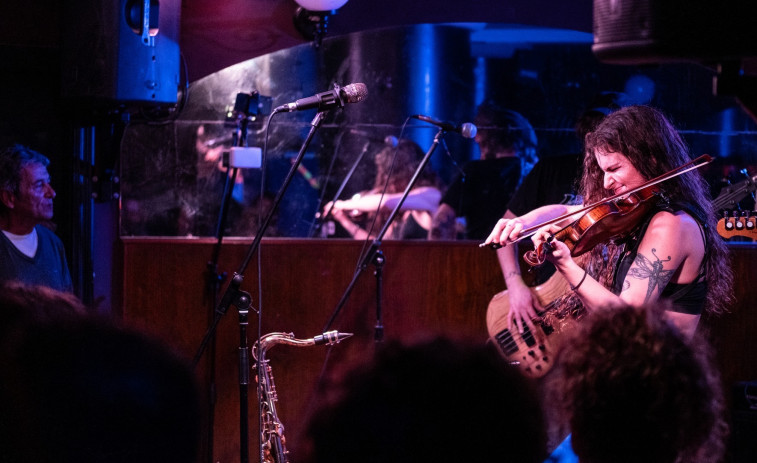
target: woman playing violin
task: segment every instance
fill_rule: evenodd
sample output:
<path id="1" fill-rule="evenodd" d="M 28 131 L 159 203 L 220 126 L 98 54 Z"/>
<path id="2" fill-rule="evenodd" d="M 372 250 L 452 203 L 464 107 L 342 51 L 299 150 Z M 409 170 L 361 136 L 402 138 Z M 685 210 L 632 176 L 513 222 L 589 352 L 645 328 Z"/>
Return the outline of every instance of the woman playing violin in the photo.
<path id="1" fill-rule="evenodd" d="M 330 211 L 333 218 L 355 239 L 374 238 L 402 197 L 404 190 L 412 178 L 425 152 L 412 140 L 401 139 L 396 147 L 387 146 L 377 153 L 375 158 L 376 172 L 373 189 L 361 193 L 348 200 L 339 200 L 325 205 L 323 211 Z M 388 228 L 385 239 L 425 239 L 431 226 L 432 217 L 438 206 L 441 195 L 437 178 L 430 166 L 426 166 L 403 203 L 399 214 Z"/>
<path id="2" fill-rule="evenodd" d="M 728 266 L 726 247 L 716 232 L 708 185 L 696 169 L 657 184 L 658 191 L 648 212 L 628 223 L 625 232 L 602 235 L 601 242 L 575 260 L 568 245 L 554 237 L 556 233 L 575 222 L 579 215 L 539 228 L 532 237 L 535 247 L 547 249 L 545 256 L 563 276 L 573 290 L 559 301 L 567 310 L 582 309 L 593 310 L 627 304 L 638 306 L 662 298 L 671 299 L 674 308 L 666 313 L 686 334 L 693 334 L 702 312 L 720 313 L 731 299 L 732 272 Z M 688 149 L 678 133 L 660 111 L 647 106 L 628 106 L 608 115 L 585 140 L 586 154 L 579 188 L 585 204 L 601 204 L 602 199 L 628 192 L 690 161 Z M 485 242 L 505 245 L 517 241 L 522 230 L 581 209 L 581 205 L 549 205 L 534 210 L 517 218 L 500 220 Z M 524 324 L 534 331 L 533 321 L 540 317 L 531 306 L 510 310 L 509 326 L 522 332 Z M 595 226 L 603 226 L 600 220 Z"/>

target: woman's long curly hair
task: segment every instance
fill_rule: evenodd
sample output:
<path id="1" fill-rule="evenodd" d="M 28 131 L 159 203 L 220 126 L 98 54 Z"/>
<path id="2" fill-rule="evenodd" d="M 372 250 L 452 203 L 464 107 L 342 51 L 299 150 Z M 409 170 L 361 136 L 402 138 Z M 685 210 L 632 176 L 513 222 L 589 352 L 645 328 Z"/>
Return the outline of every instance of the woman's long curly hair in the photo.
<path id="1" fill-rule="evenodd" d="M 413 176 L 420 162 L 425 154 L 418 144 L 408 139 L 401 139 L 396 147 L 387 146 L 377 153 L 374 160 L 376 167 L 376 174 L 372 192 L 380 192 L 386 188 L 386 193 L 398 193 L 403 192 Z M 439 186 L 437 177 L 428 164 L 419 175 L 416 186 Z"/>
<path id="2" fill-rule="evenodd" d="M 613 194 L 604 188 L 604 173 L 599 166 L 595 155 L 598 151 L 619 153 L 625 156 L 645 179 L 655 178 L 691 161 L 688 147 L 673 126 L 661 112 L 649 106 L 636 105 L 622 108 L 610 114 L 586 137 L 583 175 L 580 182 L 580 190 L 585 204 L 591 204 Z M 705 310 L 710 313 L 722 313 L 732 301 L 732 287 L 733 275 L 729 264 L 727 248 L 716 232 L 716 216 L 713 208 L 708 185 L 698 170 L 693 170 L 657 185 L 672 203 L 682 202 L 691 206 L 699 217 L 706 221 L 702 225 L 705 239 L 706 253 L 704 259 L 708 292 Z M 611 244 L 601 245 L 592 250 L 587 268 L 590 274 L 606 287 L 612 286 L 617 259 L 623 247 Z"/>
<path id="3" fill-rule="evenodd" d="M 630 306 L 593 311 L 568 336 L 549 379 L 550 394 L 554 395 L 562 425 L 571 428 L 573 447 L 583 463 L 644 461 L 658 463 L 684 462 L 688 463 L 721 461 L 729 428 L 724 420 L 724 400 L 719 376 L 712 362 L 712 353 L 707 342 L 698 336 L 689 339 L 661 315 L 669 306 L 669 302 L 660 301 L 656 304 L 635 308 Z"/>

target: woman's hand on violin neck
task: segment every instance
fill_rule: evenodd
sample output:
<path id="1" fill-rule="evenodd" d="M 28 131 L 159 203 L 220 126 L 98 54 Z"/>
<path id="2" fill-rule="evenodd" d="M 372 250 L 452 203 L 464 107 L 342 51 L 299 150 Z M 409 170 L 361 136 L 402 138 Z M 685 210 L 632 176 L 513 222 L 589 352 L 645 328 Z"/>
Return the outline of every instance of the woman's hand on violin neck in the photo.
<path id="1" fill-rule="evenodd" d="M 537 230 L 531 238 L 536 250 L 544 249 L 546 259 L 553 264 L 558 270 L 562 271 L 571 264 L 575 264 L 571 255 L 571 251 L 566 244 L 554 238 L 556 233 L 562 229 L 559 225 L 548 225 Z"/>

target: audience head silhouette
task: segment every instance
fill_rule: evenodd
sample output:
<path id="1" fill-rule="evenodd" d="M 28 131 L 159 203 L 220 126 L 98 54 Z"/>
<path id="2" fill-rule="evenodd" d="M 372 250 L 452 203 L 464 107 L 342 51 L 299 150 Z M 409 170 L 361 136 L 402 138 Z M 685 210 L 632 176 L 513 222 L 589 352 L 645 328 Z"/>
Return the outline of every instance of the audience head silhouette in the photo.
<path id="1" fill-rule="evenodd" d="M 93 463 L 160 462 L 194 462 L 196 457 L 199 434 L 199 405 L 196 385 L 192 370 L 161 343 L 140 333 L 123 328 L 101 318 L 89 315 L 73 296 L 47 288 L 10 285 L 0 291 L 0 313 L 2 317 L 0 355 L 3 373 L 0 377 L 0 452 L 5 462 L 89 462 Z"/>
<path id="2" fill-rule="evenodd" d="M 372 462 L 428 462 L 438 463 L 468 461 L 541 462 L 545 454 L 545 435 L 542 412 L 529 381 L 487 346 L 461 344 L 447 339 L 438 338 L 413 344 L 404 344 L 394 341 L 382 346 L 372 361 L 345 370 L 335 386 L 328 388 L 330 394 L 314 414 L 307 428 L 310 458 L 313 463 Z"/>
<path id="3" fill-rule="evenodd" d="M 561 351 L 552 385 L 572 434 L 572 447 L 582 463 L 654 462 L 659 463 L 720 461 L 726 427 L 722 417 L 722 396 L 718 377 L 708 358 L 707 344 L 700 339 L 689 339 L 663 317 L 664 302 L 654 307 L 633 308 L 627 307 L 595 311 L 582 320 L 579 328 Z"/>

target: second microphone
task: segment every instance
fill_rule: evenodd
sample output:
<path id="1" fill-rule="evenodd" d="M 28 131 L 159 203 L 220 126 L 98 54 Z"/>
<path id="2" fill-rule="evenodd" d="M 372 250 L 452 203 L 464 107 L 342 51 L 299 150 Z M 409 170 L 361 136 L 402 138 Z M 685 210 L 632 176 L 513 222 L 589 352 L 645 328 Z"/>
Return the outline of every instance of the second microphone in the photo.
<path id="1" fill-rule="evenodd" d="M 474 138 L 477 132 L 477 128 L 474 124 L 466 122 L 460 125 L 456 125 L 450 122 L 440 121 L 428 116 L 418 114 L 410 117 L 426 122 L 428 122 L 448 132 L 455 132 L 466 138 Z"/>

